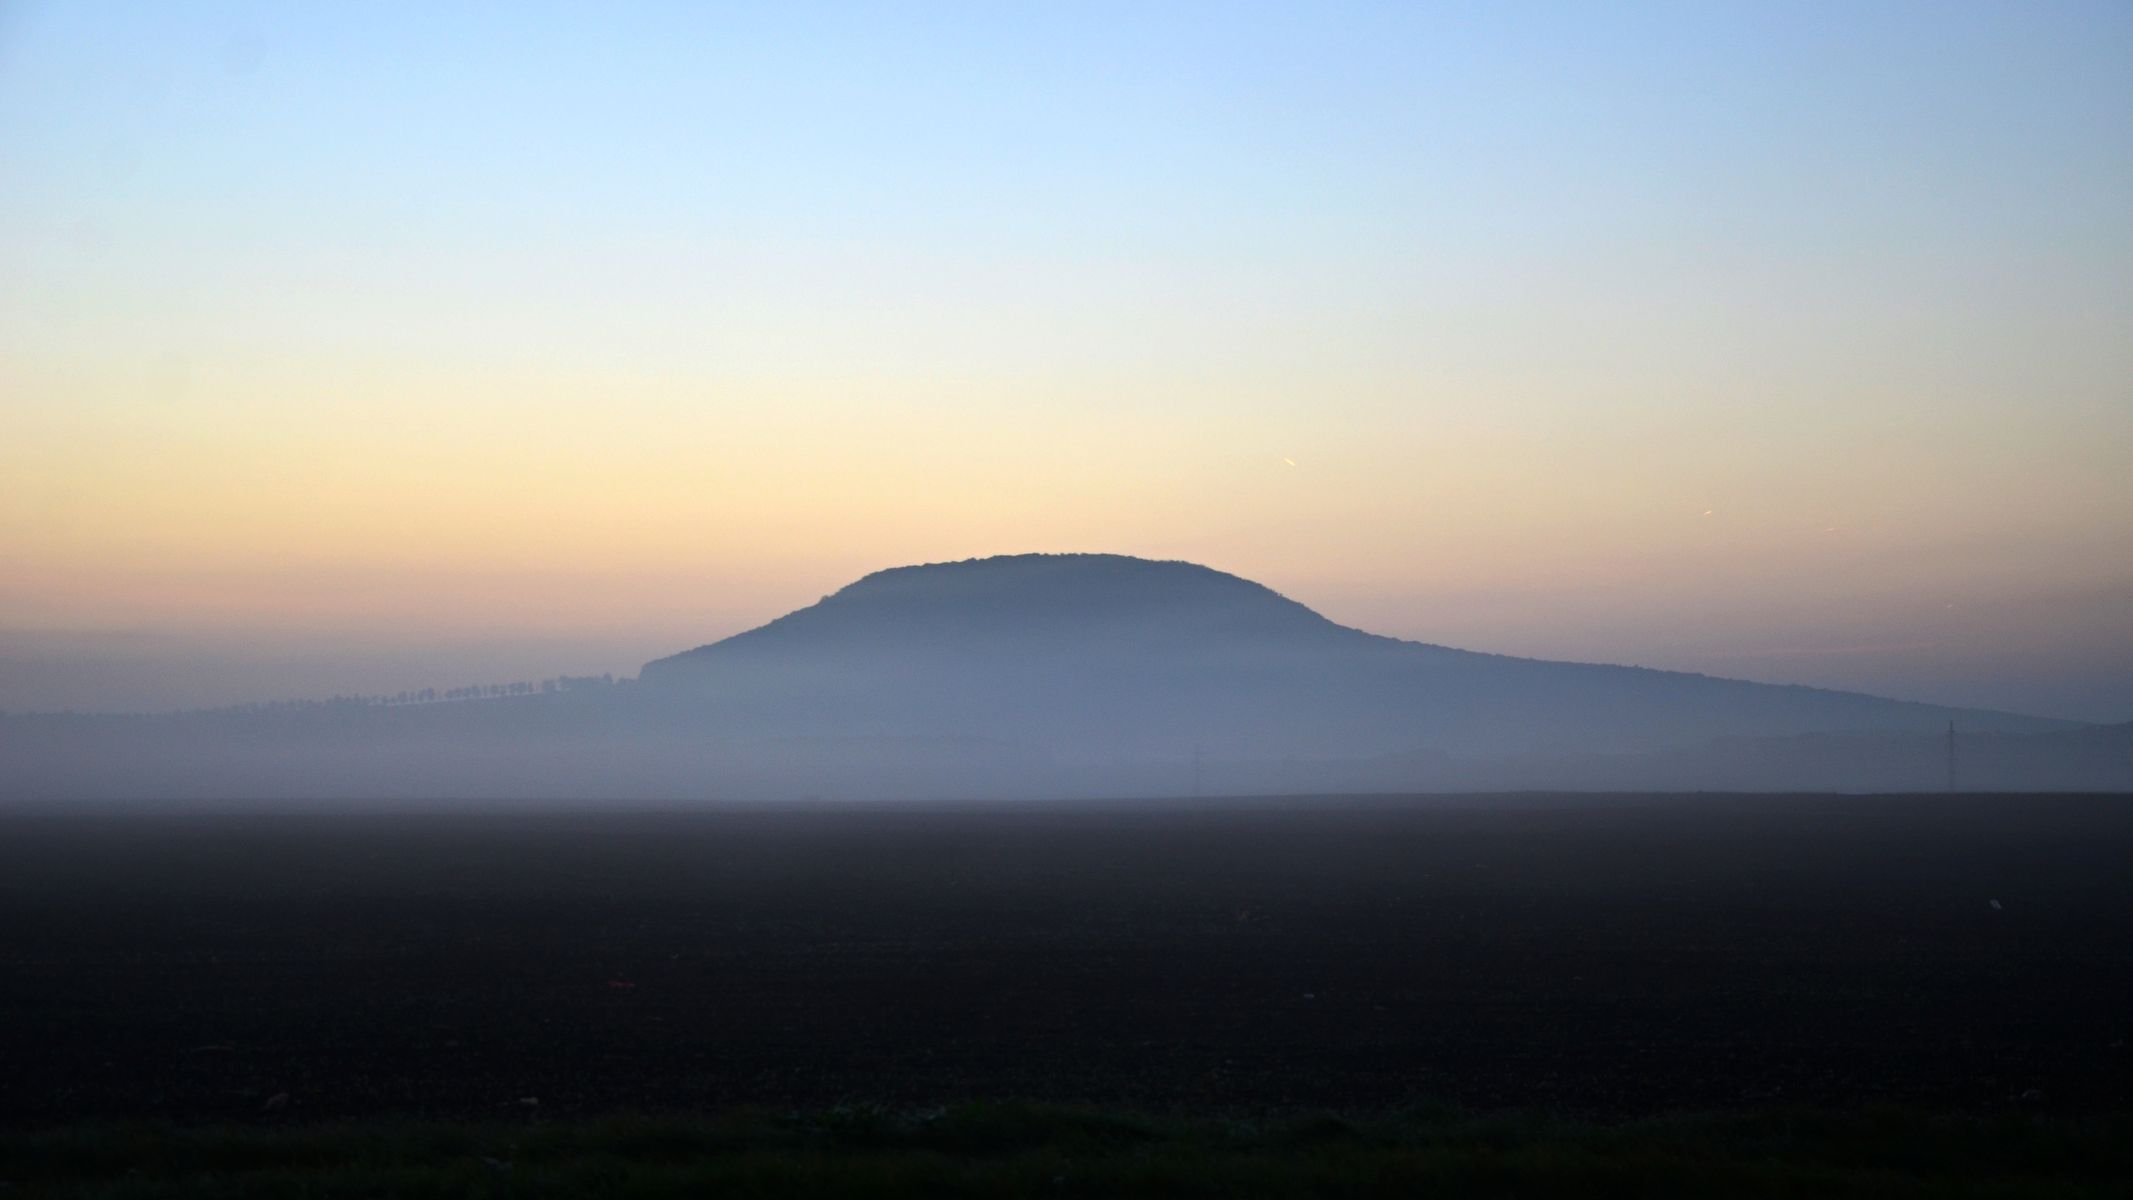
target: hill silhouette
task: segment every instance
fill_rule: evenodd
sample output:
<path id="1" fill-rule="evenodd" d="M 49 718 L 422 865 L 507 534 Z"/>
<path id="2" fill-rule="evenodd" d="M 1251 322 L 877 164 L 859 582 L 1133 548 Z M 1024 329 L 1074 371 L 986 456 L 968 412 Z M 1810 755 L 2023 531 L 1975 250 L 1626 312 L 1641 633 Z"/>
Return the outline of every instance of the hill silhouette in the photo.
<path id="1" fill-rule="evenodd" d="M 637 681 L 577 680 L 555 690 L 478 688 L 479 702 L 382 705 L 356 701 L 145 716 L 50 714 L 0 717 L 0 801 L 81 797 L 181 799 L 786 799 L 800 797 L 1046 797 L 1503 789 L 1934 790 L 1944 785 L 1944 729 L 1960 727 L 1965 786 L 2084 789 L 2133 785 L 2125 730 L 1676 672 L 1516 658 L 1393 639 L 1340 625 L 1259 584 L 1196 564 L 1080 554 L 1011 556 L 886 569 L 758 628 L 645 665 Z"/>
<path id="2" fill-rule="evenodd" d="M 2011 714 L 1951 709 L 1820 689 L 1765 685 L 1676 672 L 1515 658 L 1392 639 L 1340 625 L 1262 585 L 1199 565 L 1100 554 L 1030 555 L 897 568 L 870 575 L 810 606 L 734 637 L 644 665 L 640 679 L 651 690 L 711 708 L 730 726 L 809 736 L 975 736 L 1043 746 L 1057 753 L 1099 756 L 1184 748 L 1225 754 L 1347 756 L 1435 750 L 1465 754 L 1651 750 L 1717 738 L 1825 732 L 1930 731 L 1952 719 L 1973 730 L 2032 733 L 2058 724 Z"/>

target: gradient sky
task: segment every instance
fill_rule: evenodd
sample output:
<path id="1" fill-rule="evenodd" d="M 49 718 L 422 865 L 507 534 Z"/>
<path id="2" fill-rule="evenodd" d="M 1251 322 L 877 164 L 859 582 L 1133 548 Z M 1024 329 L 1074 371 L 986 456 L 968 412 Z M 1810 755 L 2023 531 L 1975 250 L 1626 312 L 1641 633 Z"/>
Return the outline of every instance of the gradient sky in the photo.
<path id="1" fill-rule="evenodd" d="M 2099 3 L 708 5 L 0 3 L 0 708 L 141 707 L 612 671 L 756 624 L 882 566 L 1029 550 L 1100 550 L 1190 559 L 1255 578 L 1351 625 L 1479 650 L 1662 666 L 2102 720 L 2133 720 L 2133 4 Z"/>

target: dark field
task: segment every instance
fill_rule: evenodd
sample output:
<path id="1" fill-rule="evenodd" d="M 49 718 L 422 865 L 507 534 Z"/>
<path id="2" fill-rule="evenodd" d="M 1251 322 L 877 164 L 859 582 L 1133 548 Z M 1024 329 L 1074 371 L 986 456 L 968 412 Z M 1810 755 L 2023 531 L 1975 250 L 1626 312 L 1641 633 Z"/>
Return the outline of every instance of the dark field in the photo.
<path id="1" fill-rule="evenodd" d="M 2133 1106 L 2133 800 L 2122 796 L 1387 799 L 653 813 L 0 817 L 0 1122 L 21 1126 L 115 1118 L 308 1120 L 396 1115 L 511 1119 L 725 1107 L 920 1106 L 1007 1097 L 1193 1113 L 1392 1109 L 1430 1103 L 1625 1116 L 1666 1111 L 1896 1103 L 1917 1110 L 2108 1111 Z"/>

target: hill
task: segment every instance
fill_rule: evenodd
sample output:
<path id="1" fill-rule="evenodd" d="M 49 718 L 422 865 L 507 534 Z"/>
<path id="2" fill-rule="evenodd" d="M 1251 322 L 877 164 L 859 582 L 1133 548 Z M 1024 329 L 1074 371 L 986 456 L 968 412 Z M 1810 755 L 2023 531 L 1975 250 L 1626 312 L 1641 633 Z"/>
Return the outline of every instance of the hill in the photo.
<path id="1" fill-rule="evenodd" d="M 756 629 L 644 665 L 639 679 L 461 702 L 384 705 L 346 702 L 136 717 L 52 714 L 0 717 L 0 800 L 22 803 L 72 798 L 456 800 L 1118 797 L 1207 794 L 1523 789 L 1922 790 L 1943 786 L 1945 728 L 1958 725 L 1966 786 L 2029 789 L 2133 787 L 2125 732 L 2014 715 L 1632 667 L 1521 659 L 1393 639 L 1342 626 L 1261 585 L 1199 565 L 1106 555 L 1019 555 L 882 570 Z"/>
<path id="2" fill-rule="evenodd" d="M 1819 689 L 1765 685 L 1684 673 L 1489 655 L 1388 638 L 1342 626 L 1258 584 L 1198 565 L 1106 555 L 1022 555 L 893 569 L 867 576 L 820 602 L 728 639 L 644 665 L 641 680 L 674 702 L 706 707 L 727 726 L 797 736 L 976 736 L 1036 746 L 1074 758 L 1178 750 L 1228 755 L 1338 757 L 1432 750 L 1460 754 L 1641 752 L 1729 737 L 1765 737 L 1818 732 L 1937 732 L 1951 719 L 1970 731 L 2040 732 L 2060 723 L 2002 713 L 1953 709 Z"/>

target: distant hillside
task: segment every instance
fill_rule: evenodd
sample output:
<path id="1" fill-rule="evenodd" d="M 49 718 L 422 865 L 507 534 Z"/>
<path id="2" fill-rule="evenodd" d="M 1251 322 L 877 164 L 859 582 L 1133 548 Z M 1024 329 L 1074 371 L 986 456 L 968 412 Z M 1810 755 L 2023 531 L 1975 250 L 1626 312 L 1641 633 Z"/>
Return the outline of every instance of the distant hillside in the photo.
<path id="1" fill-rule="evenodd" d="M 0 718 L 0 800 L 17 803 L 87 797 L 193 801 L 341 798 L 364 801 L 941 797 L 988 798 L 1508 789 L 1933 790 L 1945 785 L 1944 731 L 1957 724 L 1962 787 L 2133 789 L 2129 730 L 1636 668 L 1527 660 L 1402 641 L 1343 627 L 1258 584 L 1197 565 L 1104 555 L 1027 555 L 884 570 L 754 630 L 645 665 L 639 681 L 580 680 L 554 690 L 483 688 L 481 703 L 331 703 L 136 717 L 49 714 Z"/>
<path id="2" fill-rule="evenodd" d="M 1809 688 L 1772 686 L 1673 672 L 1512 658 L 1396 640 L 1341 626 L 1256 583 L 1196 565 L 1107 555 L 1024 555 L 883 570 L 763 627 L 644 666 L 641 682 L 686 704 L 706 706 L 729 725 L 790 734 L 889 736 L 959 734 L 1037 745 L 1075 757 L 1182 748 L 1229 754 L 1348 756 L 1431 749 L 1468 755 L 1650 750 L 1727 737 L 1763 737 L 1813 732 L 1938 731 L 1951 719 L 1970 731 L 2036 732 L 2063 724 L 2004 713 L 1958 710 Z"/>

